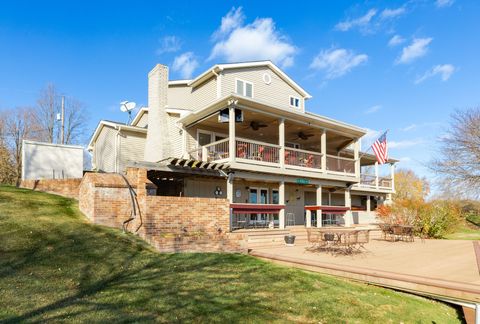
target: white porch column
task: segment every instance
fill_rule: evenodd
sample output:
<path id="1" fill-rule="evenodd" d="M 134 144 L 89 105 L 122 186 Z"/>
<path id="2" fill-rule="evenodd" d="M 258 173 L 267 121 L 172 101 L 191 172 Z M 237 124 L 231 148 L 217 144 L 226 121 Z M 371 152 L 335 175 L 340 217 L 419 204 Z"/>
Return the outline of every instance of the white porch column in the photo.
<path id="1" fill-rule="evenodd" d="M 321 206 L 322 204 L 322 186 L 320 185 L 319 184 L 316 188 L 316 204 L 317 206 Z M 322 227 L 322 210 L 320 209 L 316 211 L 317 213 L 317 227 Z"/>
<path id="2" fill-rule="evenodd" d="M 234 107 L 233 105 L 229 107 L 229 156 L 230 162 L 234 162 L 235 160 L 236 154 L 236 150 L 235 129 L 235 105 Z"/>
<path id="3" fill-rule="evenodd" d="M 306 227 L 309 228 L 311 227 L 312 214 L 311 210 L 306 210 Z"/>
<path id="4" fill-rule="evenodd" d="M 279 119 L 279 143 L 280 147 L 279 156 L 280 167 L 283 169 L 284 169 L 285 163 L 285 122 L 284 118 L 280 118 L 282 119 Z"/>
<path id="5" fill-rule="evenodd" d="M 393 162 L 391 165 L 391 188 L 394 192 L 395 188 L 395 165 Z"/>
<path id="6" fill-rule="evenodd" d="M 367 213 L 370 213 L 371 209 L 371 196 L 369 195 L 367 195 L 366 205 L 366 209 Z"/>
<path id="7" fill-rule="evenodd" d="M 285 205 L 285 184 L 284 180 L 282 180 L 279 185 L 279 204 L 281 205 Z M 285 208 L 279 211 L 279 227 L 280 229 L 284 229 L 285 227 Z"/>
<path id="8" fill-rule="evenodd" d="M 233 203 L 234 201 L 234 192 L 233 181 L 233 177 L 231 176 L 230 175 L 227 179 L 227 198 L 230 203 Z"/>
<path id="9" fill-rule="evenodd" d="M 321 151 L 322 155 L 321 160 L 321 168 L 322 172 L 326 172 L 327 155 L 326 142 L 326 130 L 324 129 L 321 135 Z"/>
<path id="10" fill-rule="evenodd" d="M 351 195 L 350 190 L 351 189 L 347 188 L 345 190 L 345 207 L 347 207 L 351 209 Z M 351 210 L 347 210 L 345 214 L 345 225 L 346 227 L 350 227 L 352 224 L 352 212 Z"/>
<path id="11" fill-rule="evenodd" d="M 182 126 L 182 157 L 185 158 L 189 158 L 188 155 L 188 143 L 187 134 L 187 130 L 186 128 Z"/>
<path id="12" fill-rule="evenodd" d="M 360 160 L 359 155 L 360 147 L 360 143 L 359 139 L 356 139 L 354 143 L 354 151 L 355 169 L 355 175 L 357 178 L 360 177 Z"/>
<path id="13" fill-rule="evenodd" d="M 375 162 L 375 184 L 377 190 L 379 187 L 379 169 L 378 162 Z"/>

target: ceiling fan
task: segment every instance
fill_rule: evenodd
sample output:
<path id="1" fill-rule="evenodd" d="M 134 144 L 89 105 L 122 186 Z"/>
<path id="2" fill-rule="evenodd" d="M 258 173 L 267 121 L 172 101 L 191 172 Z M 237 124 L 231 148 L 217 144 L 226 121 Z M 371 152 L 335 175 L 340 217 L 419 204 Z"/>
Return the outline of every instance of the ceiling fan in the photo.
<path id="1" fill-rule="evenodd" d="M 304 140 L 308 140 L 311 137 L 315 135 L 313 134 L 307 134 L 301 131 L 296 134 L 297 137 L 292 140 L 295 140 L 300 139 Z"/>
<path id="2" fill-rule="evenodd" d="M 255 131 L 260 130 L 258 129 L 266 127 L 269 125 L 265 124 L 264 124 L 260 122 L 255 121 L 251 121 L 249 125 L 245 128 L 247 129 L 250 128 Z"/>

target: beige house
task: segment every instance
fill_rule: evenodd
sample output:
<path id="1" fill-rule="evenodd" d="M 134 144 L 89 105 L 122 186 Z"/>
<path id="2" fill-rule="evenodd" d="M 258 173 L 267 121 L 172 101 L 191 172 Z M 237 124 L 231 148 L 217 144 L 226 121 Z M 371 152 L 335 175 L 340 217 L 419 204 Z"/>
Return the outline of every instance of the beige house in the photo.
<path id="1" fill-rule="evenodd" d="M 385 203 L 394 191 L 394 159 L 389 160 L 387 165 L 378 166 L 375 156 L 360 152 L 361 139 L 367 132 L 362 128 L 306 111 L 306 102 L 312 96 L 270 61 L 218 64 L 191 80 L 168 81 L 168 68 L 158 64 L 148 75 L 148 107 L 140 110 L 130 125 L 106 121 L 100 122 L 88 146 L 93 153 L 93 165 L 97 170 L 107 172 L 124 172 L 127 166 L 147 168 L 149 179 L 158 186 L 156 195 L 227 198 L 231 201 L 231 229 L 300 225 L 314 226 L 370 224 L 376 222 L 374 211 L 377 205 Z"/>

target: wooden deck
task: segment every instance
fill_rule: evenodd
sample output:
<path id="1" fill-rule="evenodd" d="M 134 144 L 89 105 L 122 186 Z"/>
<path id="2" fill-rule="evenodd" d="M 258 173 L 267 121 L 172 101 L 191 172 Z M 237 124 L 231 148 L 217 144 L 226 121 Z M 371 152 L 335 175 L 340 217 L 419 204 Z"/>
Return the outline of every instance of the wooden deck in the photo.
<path id="1" fill-rule="evenodd" d="M 402 242 L 389 242 L 376 238 L 367 243 L 365 252 L 349 255 L 333 254 L 322 251 L 307 251 L 308 244 L 303 240 L 298 243 L 293 247 L 288 247 L 278 244 L 267 246 L 252 247 L 249 254 L 263 259 L 304 269 L 343 277 L 368 283 L 410 292 L 473 307 L 480 302 L 480 271 L 472 241 L 434 240 L 427 240 L 423 242 L 419 239 L 412 243 Z"/>

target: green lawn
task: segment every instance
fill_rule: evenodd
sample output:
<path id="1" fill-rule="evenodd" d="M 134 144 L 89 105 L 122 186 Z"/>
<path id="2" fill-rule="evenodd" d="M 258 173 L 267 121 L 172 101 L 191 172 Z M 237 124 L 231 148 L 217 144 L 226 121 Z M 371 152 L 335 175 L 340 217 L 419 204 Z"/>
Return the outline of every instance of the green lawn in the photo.
<path id="1" fill-rule="evenodd" d="M 454 233 L 448 234 L 444 237 L 452 240 L 480 240 L 480 227 L 476 226 L 469 222 L 465 221 L 459 225 L 457 229 Z"/>
<path id="2" fill-rule="evenodd" d="M 459 310 L 442 303 L 393 291 L 271 264 L 244 255 L 228 254 L 158 254 L 141 240 L 116 230 L 89 224 L 79 212 L 74 201 L 52 195 L 0 186 L 0 322 L 68 321 L 83 322 L 129 322 L 133 321 L 180 322 L 265 322 L 376 323 L 457 323 L 462 321 Z"/>

